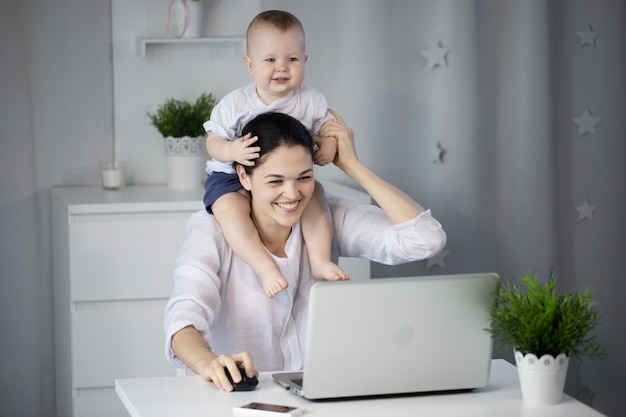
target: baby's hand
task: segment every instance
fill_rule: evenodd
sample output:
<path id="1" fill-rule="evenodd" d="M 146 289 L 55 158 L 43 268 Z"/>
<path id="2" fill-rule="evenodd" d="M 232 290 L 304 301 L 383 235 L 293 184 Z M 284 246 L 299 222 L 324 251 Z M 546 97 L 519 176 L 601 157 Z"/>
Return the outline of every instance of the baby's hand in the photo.
<path id="1" fill-rule="evenodd" d="M 229 153 L 231 161 L 235 161 L 244 166 L 254 166 L 256 158 L 259 158 L 260 147 L 252 147 L 251 145 L 256 142 L 258 138 L 249 133 L 244 136 L 230 142 Z"/>
<path id="2" fill-rule="evenodd" d="M 313 154 L 314 163 L 320 166 L 324 166 L 328 164 L 333 161 L 336 155 L 337 149 L 337 138 L 330 136 L 318 136 L 313 138 L 315 143 L 318 145 L 319 149 Z"/>

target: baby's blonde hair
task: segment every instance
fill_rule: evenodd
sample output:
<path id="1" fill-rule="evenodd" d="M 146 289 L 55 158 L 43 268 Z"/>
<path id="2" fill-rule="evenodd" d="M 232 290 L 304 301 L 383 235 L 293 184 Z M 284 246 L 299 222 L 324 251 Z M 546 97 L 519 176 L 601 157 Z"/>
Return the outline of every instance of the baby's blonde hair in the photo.
<path id="1" fill-rule="evenodd" d="M 299 19 L 289 12 L 278 10 L 269 10 L 260 13 L 251 21 L 247 29 L 246 36 L 247 48 L 250 42 L 250 39 L 256 29 L 266 26 L 271 26 L 283 32 L 293 28 L 296 28 L 300 30 L 304 39 L 304 29 L 302 24 Z"/>

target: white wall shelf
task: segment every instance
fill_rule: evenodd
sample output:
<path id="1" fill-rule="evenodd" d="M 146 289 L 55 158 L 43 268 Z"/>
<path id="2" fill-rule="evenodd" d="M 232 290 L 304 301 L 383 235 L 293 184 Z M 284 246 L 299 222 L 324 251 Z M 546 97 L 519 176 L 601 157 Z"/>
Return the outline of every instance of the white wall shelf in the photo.
<path id="1" fill-rule="evenodd" d="M 235 47 L 239 48 L 243 48 L 243 44 L 246 38 L 242 37 L 214 37 L 192 38 L 182 38 L 160 37 L 137 37 L 137 55 L 140 57 L 145 59 L 148 47 L 152 45 L 181 45 L 186 44 L 188 45 L 193 44 L 204 45 L 227 44 L 231 44 Z"/>

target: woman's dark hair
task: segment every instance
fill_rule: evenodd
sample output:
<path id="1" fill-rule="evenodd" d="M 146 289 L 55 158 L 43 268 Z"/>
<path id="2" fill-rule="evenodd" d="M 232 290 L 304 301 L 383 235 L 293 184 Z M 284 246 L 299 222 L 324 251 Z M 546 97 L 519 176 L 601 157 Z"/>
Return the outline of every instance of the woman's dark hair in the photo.
<path id="1" fill-rule="evenodd" d="M 252 146 L 256 146 L 260 147 L 260 155 L 254 166 L 243 166 L 246 172 L 249 176 L 256 167 L 262 164 L 263 156 L 272 152 L 277 148 L 281 146 L 302 146 L 313 155 L 313 142 L 310 134 L 306 128 L 296 119 L 286 114 L 275 112 L 267 112 L 257 116 L 246 124 L 242 131 L 242 137 L 248 133 L 259 138 Z"/>

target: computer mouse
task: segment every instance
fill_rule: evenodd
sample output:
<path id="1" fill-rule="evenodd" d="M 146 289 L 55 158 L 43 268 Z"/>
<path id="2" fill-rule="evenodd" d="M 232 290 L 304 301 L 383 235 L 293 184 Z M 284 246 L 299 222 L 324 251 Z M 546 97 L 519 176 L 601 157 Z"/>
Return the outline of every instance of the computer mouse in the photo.
<path id="1" fill-rule="evenodd" d="M 254 389 L 258 384 L 258 380 L 256 376 L 251 377 L 247 377 L 244 367 L 237 367 L 241 375 L 242 379 L 239 383 L 233 382 L 231 375 L 228 369 L 229 368 L 225 368 L 226 375 L 230 382 L 233 387 L 233 391 L 250 391 Z"/>

